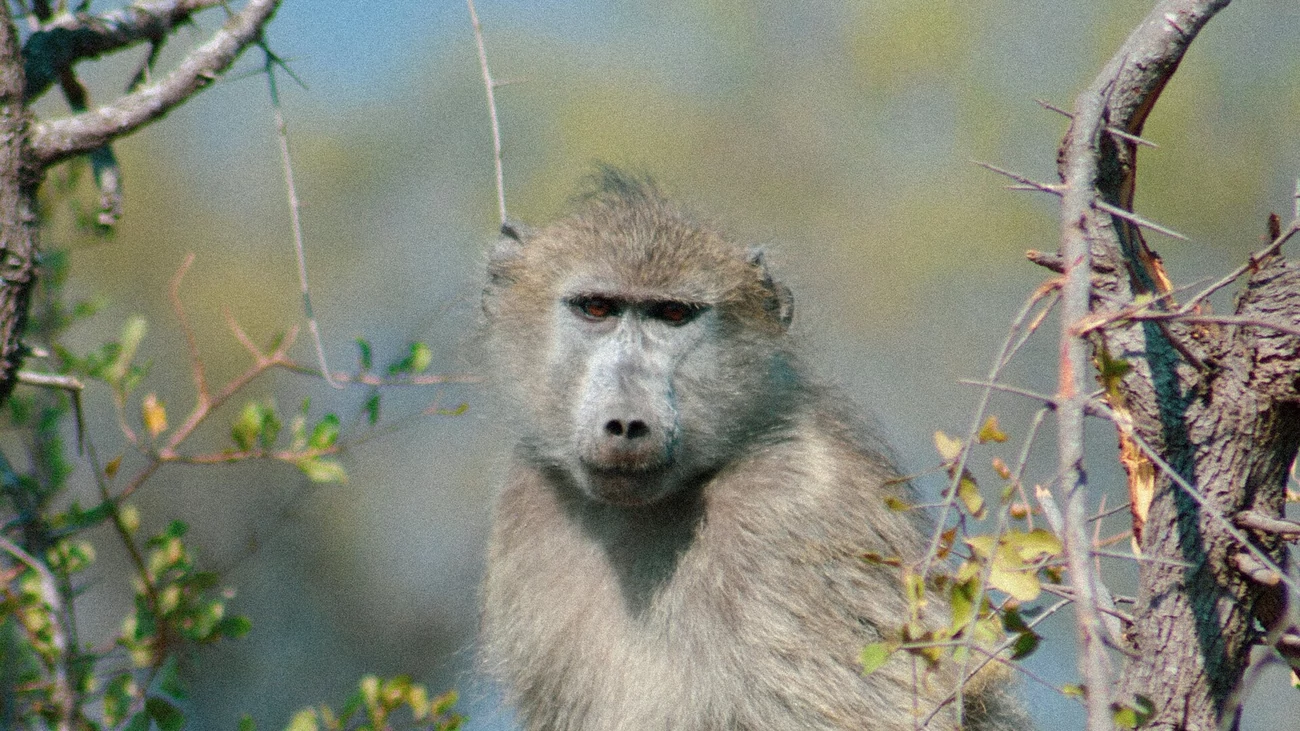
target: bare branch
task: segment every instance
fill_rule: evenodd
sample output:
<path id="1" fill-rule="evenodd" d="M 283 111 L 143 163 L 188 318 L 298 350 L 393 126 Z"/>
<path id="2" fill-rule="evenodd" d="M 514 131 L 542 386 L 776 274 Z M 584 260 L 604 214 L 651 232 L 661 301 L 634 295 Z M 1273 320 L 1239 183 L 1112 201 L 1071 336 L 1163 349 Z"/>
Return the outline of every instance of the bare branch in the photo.
<path id="1" fill-rule="evenodd" d="M 1066 168 L 1061 175 L 1066 188 L 1062 197 L 1060 251 L 1065 279 L 1062 290 L 1058 408 L 1058 443 L 1060 490 L 1066 507 L 1058 525 L 1075 594 L 1079 644 L 1078 668 L 1089 690 L 1086 700 L 1088 731 L 1110 730 L 1111 664 L 1106 652 L 1104 623 L 1098 612 L 1101 583 L 1089 554 L 1091 543 L 1086 532 L 1087 475 L 1083 465 L 1083 426 L 1089 368 L 1088 345 L 1084 337 L 1074 334 L 1075 326 L 1090 315 L 1092 258 L 1090 244 L 1090 212 L 1096 202 L 1097 150 L 1104 122 L 1102 90 L 1093 88 L 1080 95 L 1073 116 L 1072 136 L 1066 140 Z"/>
<path id="2" fill-rule="evenodd" d="M 98 15 L 66 13 L 43 25 L 28 38 L 23 48 L 26 80 L 25 97 L 29 102 L 45 93 L 65 69 L 69 69 L 79 61 L 96 58 L 144 42 L 155 43 L 187 21 L 198 11 L 222 4 L 222 0 L 154 0 L 150 2 L 138 2 L 130 6 Z"/>
<path id="3" fill-rule="evenodd" d="M 1274 535 L 1288 541 L 1300 539 L 1300 523 L 1294 521 L 1272 518 L 1255 511 L 1248 510 L 1237 514 L 1234 518 L 1235 525 L 1264 533 Z"/>
<path id="4" fill-rule="evenodd" d="M 163 81 L 122 97 L 112 104 L 72 117 L 38 123 L 31 132 L 30 148 L 35 164 L 46 167 L 69 157 L 88 152 L 160 118 L 207 86 L 229 67 L 243 50 L 259 38 L 263 28 L 280 4 L 280 0 L 250 0 L 243 9 L 231 17 L 209 42 L 191 52 Z"/>
<path id="5" fill-rule="evenodd" d="M 503 228 L 507 226 L 507 212 L 505 200 L 501 135 L 495 98 L 495 89 L 499 84 L 494 80 L 490 72 L 481 25 L 472 0 L 466 0 L 475 36 L 480 64 L 490 115 L 494 154 L 494 164 L 500 223 Z"/>
<path id="6" fill-rule="evenodd" d="M 32 372 L 28 371 L 18 371 L 17 378 L 19 383 L 41 387 L 60 389 L 70 391 L 79 392 L 84 389 L 84 385 L 76 376 Z"/>

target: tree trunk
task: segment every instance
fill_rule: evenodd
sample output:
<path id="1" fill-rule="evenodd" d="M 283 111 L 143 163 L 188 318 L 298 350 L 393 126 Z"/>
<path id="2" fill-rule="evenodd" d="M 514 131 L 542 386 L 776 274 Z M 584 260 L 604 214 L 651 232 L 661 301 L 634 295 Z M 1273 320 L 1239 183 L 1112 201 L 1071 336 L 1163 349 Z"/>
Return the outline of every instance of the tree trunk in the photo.
<path id="1" fill-rule="evenodd" d="M 1256 533 L 1248 537 L 1259 553 L 1248 553 L 1233 522 L 1243 510 L 1277 519 L 1282 513 L 1288 471 L 1300 443 L 1300 294 L 1300 268 L 1272 252 L 1253 264 L 1233 317 L 1210 317 L 1203 309 L 1179 310 L 1158 256 L 1148 248 L 1132 211 L 1137 143 L 1108 129 L 1138 135 L 1148 114 L 1193 37 L 1228 0 L 1164 0 L 1142 22 L 1080 100 L 1060 156 L 1062 180 L 1080 163 L 1068 144 L 1080 134 L 1094 137 L 1095 191 L 1083 221 L 1093 259 L 1091 321 L 1071 323 L 1088 334 L 1097 363 L 1121 358 L 1129 369 L 1116 371 L 1106 404 L 1118 426 L 1132 484 L 1154 473 L 1154 490 L 1143 524 L 1134 521 L 1141 534 L 1140 589 L 1117 701 L 1141 708 L 1137 696 L 1150 700 L 1154 713 L 1143 729 L 1234 729 L 1239 711 L 1235 698 L 1253 646 L 1261 637 L 1256 618 L 1269 627 L 1278 620 L 1284 596 L 1277 574 L 1257 559 L 1261 555 L 1284 567 L 1285 547 L 1275 535 Z M 1089 121 L 1076 112 L 1091 102 L 1102 112 Z M 1139 296 L 1157 298 L 1154 306 L 1135 305 Z M 1259 568 L 1252 580 L 1242 568 Z M 1290 333 L 1259 323 L 1276 323 Z"/>
<path id="2" fill-rule="evenodd" d="M 31 290 L 35 280 L 34 259 L 37 251 L 38 233 L 35 199 L 41 172 L 28 165 L 29 119 L 24 99 L 25 81 L 23 58 L 19 48 L 18 35 L 7 2 L 0 2 L 0 404 L 12 391 L 23 356 L 21 337 L 25 326 Z"/>

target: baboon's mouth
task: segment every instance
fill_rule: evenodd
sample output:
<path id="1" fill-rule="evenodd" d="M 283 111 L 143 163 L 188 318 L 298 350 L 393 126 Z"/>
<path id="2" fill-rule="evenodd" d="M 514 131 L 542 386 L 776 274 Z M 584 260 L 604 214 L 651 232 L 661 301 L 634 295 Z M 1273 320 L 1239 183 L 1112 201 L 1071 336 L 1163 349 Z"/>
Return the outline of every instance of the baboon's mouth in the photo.
<path id="1" fill-rule="evenodd" d="M 625 467 L 608 467 L 583 464 L 582 490 L 599 501 L 618 506 L 631 507 L 644 505 L 658 501 L 672 490 L 671 470 L 667 466 L 657 465 L 631 468 Z"/>

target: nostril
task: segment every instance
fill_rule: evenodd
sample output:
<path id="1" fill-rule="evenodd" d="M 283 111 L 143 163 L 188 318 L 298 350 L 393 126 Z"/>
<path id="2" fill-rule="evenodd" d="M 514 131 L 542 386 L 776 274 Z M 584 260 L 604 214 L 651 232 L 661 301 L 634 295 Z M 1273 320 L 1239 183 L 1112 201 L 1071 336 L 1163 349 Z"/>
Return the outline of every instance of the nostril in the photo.
<path id="1" fill-rule="evenodd" d="M 646 435 L 650 432 L 648 426 L 642 420 L 634 420 L 628 425 L 627 432 L 627 437 L 630 439 L 635 439 Z"/>
<path id="2" fill-rule="evenodd" d="M 624 432 L 624 428 L 622 422 L 618 420 L 612 420 L 607 422 L 604 428 L 607 433 L 613 436 L 621 436 Z"/>

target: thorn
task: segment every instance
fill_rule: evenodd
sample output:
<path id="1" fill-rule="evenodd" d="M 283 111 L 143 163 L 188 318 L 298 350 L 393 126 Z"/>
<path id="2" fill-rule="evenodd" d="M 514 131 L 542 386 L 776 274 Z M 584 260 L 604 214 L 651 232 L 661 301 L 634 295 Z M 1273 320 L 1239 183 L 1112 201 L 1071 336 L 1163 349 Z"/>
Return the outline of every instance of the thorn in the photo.
<path id="1" fill-rule="evenodd" d="M 1149 229 L 1180 240 L 1189 241 L 1189 238 L 1173 230 L 1145 219 L 1134 213 L 1097 199 L 1093 201 L 1095 207 L 1112 215 L 1125 220 L 1140 227 Z"/>
<path id="2" fill-rule="evenodd" d="M 1033 189 L 1061 196 L 1063 186 L 1046 184 L 1038 182 L 1024 176 L 1018 174 L 981 161 L 971 161 L 976 165 L 1001 175 L 1005 176 Z"/>
<path id="3" fill-rule="evenodd" d="M 1106 131 L 1113 135 L 1142 146 L 1146 146 L 1155 149 L 1159 149 L 1157 144 L 1126 131 L 1115 127 L 1107 126 Z M 1035 102 L 1044 108 L 1062 115 L 1073 120 L 1073 114 L 1068 111 L 1041 99 L 1034 99 Z"/>

